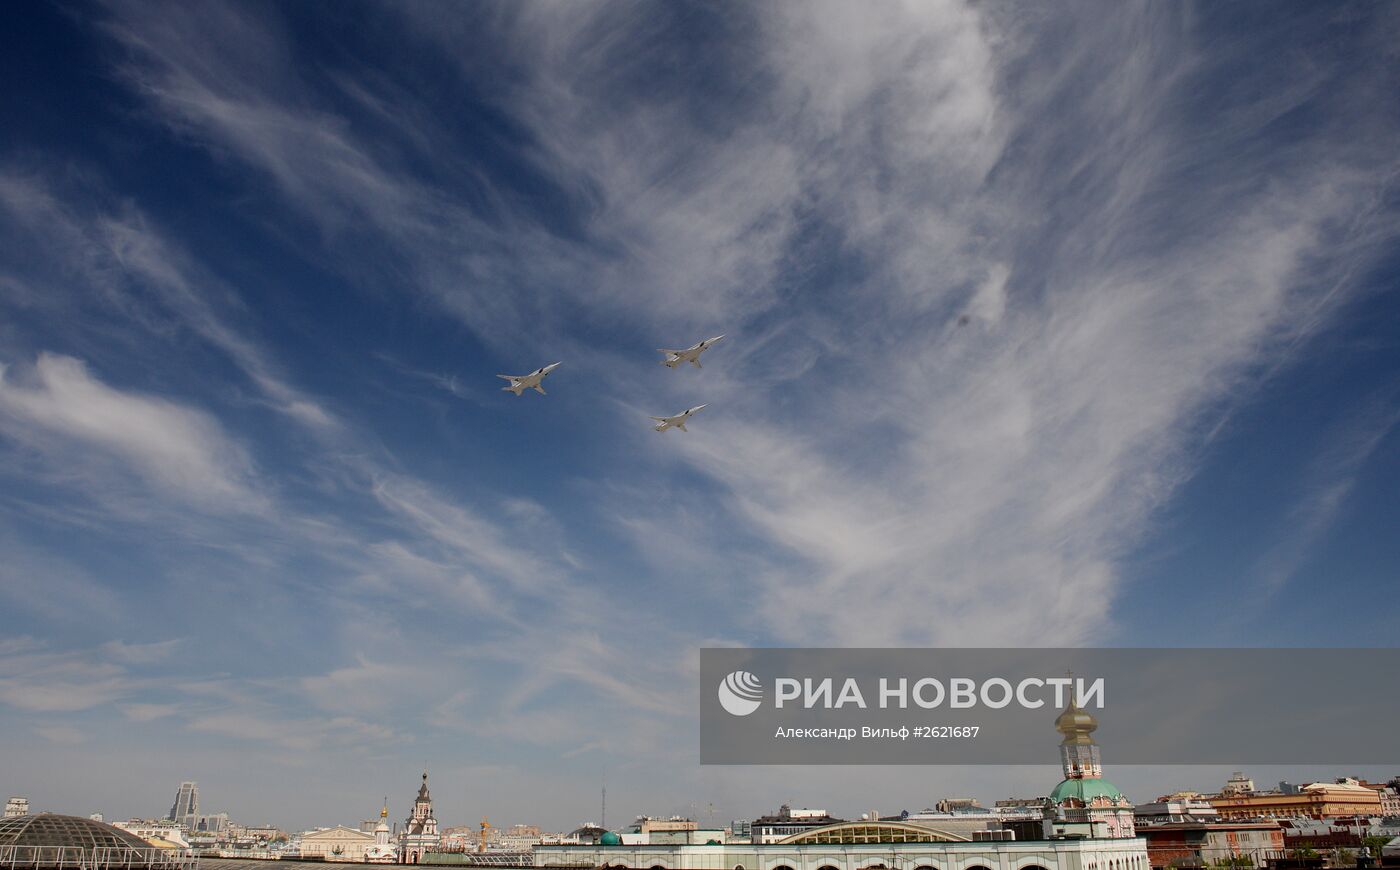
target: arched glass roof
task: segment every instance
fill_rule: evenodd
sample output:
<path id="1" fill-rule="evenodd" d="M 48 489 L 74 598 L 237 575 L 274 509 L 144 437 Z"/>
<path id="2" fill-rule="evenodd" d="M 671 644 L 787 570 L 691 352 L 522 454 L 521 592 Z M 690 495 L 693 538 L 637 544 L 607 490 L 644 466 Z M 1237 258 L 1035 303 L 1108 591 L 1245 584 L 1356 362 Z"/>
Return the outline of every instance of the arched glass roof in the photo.
<path id="1" fill-rule="evenodd" d="M 47 813 L 0 818 L 0 866 L 30 870 L 168 870 L 194 870 L 195 860 L 188 850 L 157 848 L 139 837 L 110 825 L 84 818 Z"/>
<path id="2" fill-rule="evenodd" d="M 128 848 L 142 850 L 151 848 L 149 843 L 130 833 L 106 824 L 79 817 L 45 813 L 0 819 L 0 846 L 73 847 L 91 850 L 97 848 Z"/>
<path id="3" fill-rule="evenodd" d="M 879 843 L 955 842 L 967 842 L 968 838 L 919 824 L 892 821 L 864 822 L 857 821 L 840 823 L 812 829 L 788 837 L 778 842 L 785 844 L 856 844 Z"/>

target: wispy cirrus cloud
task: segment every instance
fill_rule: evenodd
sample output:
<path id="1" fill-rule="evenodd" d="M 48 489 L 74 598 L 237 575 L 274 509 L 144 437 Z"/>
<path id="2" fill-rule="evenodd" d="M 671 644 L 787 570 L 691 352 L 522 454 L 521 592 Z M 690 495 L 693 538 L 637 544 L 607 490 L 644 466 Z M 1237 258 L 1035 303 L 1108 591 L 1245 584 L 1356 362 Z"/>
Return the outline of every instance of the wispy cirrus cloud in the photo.
<path id="1" fill-rule="evenodd" d="M 704 391 L 713 408 L 704 437 L 642 448 L 658 459 L 678 452 L 692 470 L 721 483 L 729 515 L 712 521 L 737 533 L 709 567 L 733 563 L 736 542 L 760 561 L 734 589 L 756 588 L 768 628 L 789 643 L 1002 643 L 1048 634 L 1074 644 L 1107 637 L 1121 573 L 1118 561 L 1191 469 L 1189 453 L 1202 412 L 1251 388 L 1253 367 L 1279 359 L 1319 325 L 1318 305 L 1335 301 L 1337 278 L 1373 261 L 1397 229 L 1395 216 L 1374 207 L 1394 158 L 1336 125 L 1351 110 L 1319 99 L 1335 69 L 1304 70 L 1266 107 L 1226 92 L 1207 109 L 1184 96 L 1234 61 L 1198 52 L 1186 21 L 1161 9 L 1137 8 L 1080 27 L 1067 45 L 1036 16 L 950 4 L 922 4 L 859 15 L 769 6 L 740 61 L 764 77 L 759 123 L 740 110 L 725 119 L 742 131 L 719 142 L 706 138 L 701 114 L 672 112 L 664 90 L 601 113 L 593 110 L 659 18 L 597 7 L 511 18 L 512 32 L 534 62 L 518 99 L 561 163 L 591 180 L 608 209 L 652 211 L 636 188 L 664 190 L 679 202 L 722 203 L 710 221 L 743 227 L 725 180 L 749 164 L 732 158 L 734 148 L 778 157 L 758 171 L 795 174 L 780 194 L 753 179 L 746 186 L 766 213 L 801 213 L 810 234 L 826 227 L 839 244 L 841 281 L 804 287 L 804 298 L 769 302 L 789 327 L 760 354 L 707 370 Z M 623 525 L 649 534 L 655 524 L 694 524 L 693 509 L 631 515 L 623 508 Z M 1267 129 L 1288 111 L 1315 114 L 1316 132 L 1273 139 Z M 801 273 L 797 244 L 754 245 L 746 253 Z M 680 272 L 722 300 L 725 272 L 699 264 Z M 769 371 L 812 355 L 818 361 L 776 395 Z M 680 183 L 632 177 L 671 164 L 687 167 Z M 698 256 L 723 256 L 699 233 L 686 237 Z M 1174 196 L 1183 176 L 1202 173 L 1210 182 Z M 743 324 L 751 310 L 725 303 L 720 308 Z M 632 143 L 646 143 L 640 160 L 619 159 Z M 590 37 L 606 30 L 618 35 L 600 48 Z M 429 10 L 436 34 L 453 32 Z M 705 215 L 690 214 L 685 224 L 706 227 Z"/>
<path id="2" fill-rule="evenodd" d="M 1289 514 L 1290 532 L 1271 550 L 1263 555 L 1257 568 L 1261 587 L 1267 592 L 1277 592 L 1294 578 L 1304 561 L 1346 507 L 1348 498 L 1361 480 L 1363 469 L 1400 422 L 1400 411 L 1396 407 L 1393 387 L 1363 403 L 1351 417 L 1337 422 L 1330 427 L 1328 440 L 1324 447 L 1298 475 L 1296 501 Z"/>
<path id="3" fill-rule="evenodd" d="M 94 202 L 62 190 L 50 167 L 0 167 L 0 211 L 18 249 L 9 264 L 12 285 L 34 288 L 24 303 L 17 294 L 0 294 L 0 299 L 47 311 L 51 324 L 64 323 L 69 330 L 111 334 L 83 314 L 96 305 L 118 316 L 141 334 L 162 338 L 185 329 L 225 355 L 244 372 L 264 402 L 315 431 L 334 429 L 335 417 L 319 403 L 291 385 L 267 350 L 233 325 L 242 307 L 236 292 L 201 268 L 131 203 Z"/>
<path id="4" fill-rule="evenodd" d="M 0 412 L 26 493 L 5 497 L 5 519 L 99 535 L 115 512 L 53 501 L 53 470 L 96 458 L 139 479 L 165 509 L 125 515 L 164 560 L 118 580 L 173 595 L 218 623 L 165 659 L 113 629 L 106 694 L 73 675 L 83 707 L 64 713 L 18 667 L 0 687 L 42 725 L 105 706 L 204 746 L 235 740 L 314 763 L 319 750 L 394 753 L 393 743 L 527 749 L 539 763 L 649 767 L 637 795 L 699 782 L 768 800 L 758 773 L 696 775 L 687 767 L 696 644 L 1084 643 L 1152 632 L 1116 623 L 1115 602 L 1132 588 L 1127 555 L 1198 466 L 1207 427 L 1287 369 L 1357 299 L 1395 232 L 1393 116 L 1379 37 L 1339 19 L 1387 12 L 1298 10 L 1251 19 L 1204 7 L 1068 5 L 1054 10 L 949 2 L 727 6 L 589 4 L 340 6 L 310 28 L 297 7 L 104 5 L 94 25 L 130 124 L 197 179 L 198 229 L 156 219 L 169 192 L 106 196 L 96 171 L 67 187 L 52 166 L 0 172 L 1 340 L 10 339 Z M 1309 475 L 1299 527 L 1324 530 L 1388 424 L 1373 420 Z M 569 360 L 546 402 L 498 404 L 497 359 Z M 267 502 L 253 517 L 190 508 L 195 472 L 222 477 Z M 289 260 L 325 322 L 282 324 L 272 292 Z M 660 369 L 650 348 L 729 333 L 699 372 Z M 644 416 L 710 402 L 689 435 L 651 433 Z M 417 416 L 423 384 L 471 402 L 442 402 L 429 426 Z M 62 597 L 103 588 L 106 577 L 73 565 Z M 3 591 L 42 616 L 34 584 Z M 795 780 L 815 790 L 832 779 L 815 771 Z M 922 779 L 900 794 L 924 800 Z"/>
<path id="5" fill-rule="evenodd" d="M 500 34 L 499 49 L 455 59 L 465 81 L 492 63 L 510 69 L 494 102 L 524 130 L 522 156 L 589 216 L 565 233 L 492 188 L 490 224 L 451 185 L 413 173 L 405 156 L 441 134 L 427 120 L 406 137 L 361 135 L 315 95 L 325 84 L 295 61 L 278 26 L 234 16 L 243 42 L 205 51 L 191 19 L 150 24 L 142 10 L 117 5 L 110 30 L 135 58 L 124 72 L 145 87 L 159 116 L 269 175 L 292 206 L 332 233 L 342 210 L 366 214 L 433 297 L 481 333 L 517 334 L 520 314 L 560 302 L 554 275 L 569 272 L 567 312 L 586 297 L 590 318 L 620 313 L 631 329 L 720 328 L 760 334 L 781 317 L 761 356 L 739 356 L 705 377 L 705 396 L 729 415 L 707 422 L 708 438 L 642 449 L 660 471 L 681 460 L 720 487 L 716 533 L 733 529 L 755 571 L 770 629 L 786 641 L 833 636 L 852 642 L 1007 641 L 1040 628 L 1077 642 L 1104 636 L 1120 575 L 1116 561 L 1190 469 L 1187 457 L 1200 413 L 1248 384 L 1248 373 L 1316 324 L 1317 287 L 1366 260 L 1395 229 L 1392 215 L 1376 212 L 1374 186 L 1394 162 L 1333 123 L 1352 109 L 1319 100 L 1336 68 L 1299 69 L 1267 104 L 1230 89 L 1192 104 L 1191 89 L 1230 73 L 1233 58 L 1201 51 L 1181 14 L 1143 6 L 1084 23 L 1072 43 L 1038 16 L 951 2 L 861 10 L 775 6 L 704 19 L 604 5 L 532 6 L 468 18 L 431 6 L 406 7 L 409 31 L 446 51 L 472 27 Z M 637 87 L 657 59 L 638 46 L 663 43 L 683 25 L 699 35 L 684 62 L 713 73 L 708 93 L 666 78 Z M 1288 112 L 1312 113 L 1317 126 L 1253 147 Z M 459 265 L 466 249 L 482 280 L 448 290 L 434 278 Z M 497 292 L 527 262 L 534 292 Z M 440 544 L 448 526 L 421 511 L 413 516 Z M 802 376 L 778 382 L 768 370 L 803 359 Z M 448 214 L 455 218 L 452 241 L 425 228 Z M 1336 246 L 1364 217 L 1366 244 Z M 622 528 L 642 529 L 655 520 L 623 510 Z M 512 257 L 499 258 L 500 230 L 517 235 Z M 1192 174 L 1207 180 L 1183 197 L 1171 191 Z M 627 377 L 609 378 L 615 396 L 631 388 Z M 426 118 L 402 92 L 406 117 Z"/>
<path id="6" fill-rule="evenodd" d="M 101 706 L 126 696 L 137 688 L 123 667 L 110 663 L 102 662 L 80 652 L 51 652 L 39 646 L 13 651 L 0 650 L 0 702 L 22 710 L 40 713 L 74 712 Z"/>
<path id="7" fill-rule="evenodd" d="M 215 510 L 257 512 L 267 509 L 267 496 L 258 490 L 253 463 L 243 445 L 228 435 L 214 417 L 163 398 L 117 389 L 93 377 L 81 360 L 55 354 L 41 354 L 30 369 L 10 367 L 0 371 L 0 422 L 6 434 L 40 453 L 50 449 L 54 438 L 78 442 L 121 461 L 148 482 L 188 502 Z"/>
<path id="8" fill-rule="evenodd" d="M 129 643 L 119 640 L 110 641 L 102 645 L 101 650 L 106 657 L 119 662 L 136 665 L 152 664 L 168 658 L 184 641 L 178 638 L 144 643 Z"/>

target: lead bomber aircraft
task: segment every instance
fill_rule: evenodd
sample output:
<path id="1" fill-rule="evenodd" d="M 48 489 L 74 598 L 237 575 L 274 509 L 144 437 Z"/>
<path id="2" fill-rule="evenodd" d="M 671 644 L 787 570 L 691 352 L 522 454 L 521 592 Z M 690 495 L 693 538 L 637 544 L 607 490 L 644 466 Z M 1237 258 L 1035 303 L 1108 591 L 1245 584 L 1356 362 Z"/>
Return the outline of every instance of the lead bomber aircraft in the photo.
<path id="1" fill-rule="evenodd" d="M 547 395 L 541 384 L 544 378 L 560 365 L 560 361 L 538 369 L 526 375 L 518 376 L 500 374 L 496 376 L 509 381 L 509 385 L 501 390 L 513 392 L 517 397 L 522 395 L 525 389 L 533 389 L 543 395 Z"/>
<path id="2" fill-rule="evenodd" d="M 702 368 L 699 358 L 704 351 L 725 337 L 722 335 L 704 340 L 684 350 L 658 349 L 658 352 L 666 355 L 660 363 L 673 369 L 683 362 L 688 362 L 697 368 Z"/>
<path id="3" fill-rule="evenodd" d="M 689 417 L 707 406 L 702 404 L 670 417 L 653 416 L 649 418 L 659 422 L 653 429 L 658 432 L 663 432 L 673 427 L 683 432 L 687 431 L 685 423 Z"/>

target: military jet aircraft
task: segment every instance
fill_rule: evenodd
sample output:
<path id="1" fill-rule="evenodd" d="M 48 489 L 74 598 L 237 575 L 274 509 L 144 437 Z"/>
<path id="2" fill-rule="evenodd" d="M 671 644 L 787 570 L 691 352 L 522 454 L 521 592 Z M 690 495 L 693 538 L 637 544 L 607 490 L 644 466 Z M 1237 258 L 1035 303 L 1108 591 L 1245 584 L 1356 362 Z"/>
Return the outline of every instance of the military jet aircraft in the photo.
<path id="1" fill-rule="evenodd" d="M 557 362 L 538 369 L 526 375 L 521 376 L 497 375 L 498 377 L 509 381 L 509 385 L 501 390 L 513 392 L 517 396 L 521 396 L 525 389 L 533 389 L 543 395 L 546 393 L 541 384 L 544 378 L 562 363 Z"/>
<path id="2" fill-rule="evenodd" d="M 725 337 L 724 334 L 716 337 L 704 340 L 684 350 L 658 349 L 665 357 L 660 363 L 673 369 L 682 362 L 689 362 L 697 368 L 702 368 L 699 358 L 704 351 Z"/>
<path id="3" fill-rule="evenodd" d="M 659 423 L 653 429 L 659 433 L 675 427 L 681 431 L 687 431 L 685 423 L 689 417 L 707 406 L 703 404 L 691 408 L 677 415 L 668 417 L 653 416 L 649 417 Z"/>

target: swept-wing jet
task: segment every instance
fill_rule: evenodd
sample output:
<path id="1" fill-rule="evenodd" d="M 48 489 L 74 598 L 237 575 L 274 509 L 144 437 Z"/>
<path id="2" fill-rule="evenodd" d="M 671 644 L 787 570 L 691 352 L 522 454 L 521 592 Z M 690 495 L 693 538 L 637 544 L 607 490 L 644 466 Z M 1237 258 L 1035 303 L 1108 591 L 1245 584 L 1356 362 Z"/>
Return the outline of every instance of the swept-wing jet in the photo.
<path id="1" fill-rule="evenodd" d="M 538 369 L 526 375 L 521 376 L 501 375 L 496 376 L 508 381 L 510 385 L 501 389 L 512 392 L 517 396 L 521 396 L 525 389 L 534 389 L 542 395 L 546 393 L 541 384 L 544 378 L 562 363 L 557 362 Z"/>
<path id="2" fill-rule="evenodd" d="M 658 349 L 665 357 L 660 363 L 674 369 L 678 365 L 683 362 L 689 362 L 697 368 L 702 368 L 699 358 L 701 354 L 710 347 L 725 337 L 721 335 L 704 340 L 684 350 Z"/>
<path id="3" fill-rule="evenodd" d="M 682 431 L 687 431 L 685 423 L 689 417 L 707 406 L 703 404 L 691 408 L 677 415 L 668 417 L 653 416 L 649 418 L 658 421 L 654 431 L 661 432 L 674 427 Z"/>

